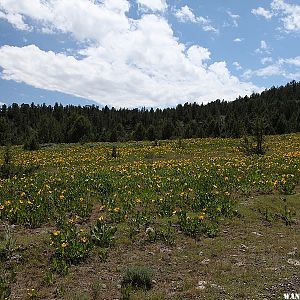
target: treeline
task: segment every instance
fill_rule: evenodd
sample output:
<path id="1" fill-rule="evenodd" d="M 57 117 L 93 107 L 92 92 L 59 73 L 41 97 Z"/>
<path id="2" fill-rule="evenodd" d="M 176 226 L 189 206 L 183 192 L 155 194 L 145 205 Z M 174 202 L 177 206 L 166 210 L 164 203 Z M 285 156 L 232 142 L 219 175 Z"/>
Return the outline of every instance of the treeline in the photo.
<path id="1" fill-rule="evenodd" d="M 264 119 L 266 134 L 280 134 L 300 131 L 300 82 L 294 81 L 278 88 L 274 87 L 259 94 L 255 93 L 250 96 L 240 97 L 233 102 L 229 102 L 217 100 L 206 105 L 192 104 L 187 103 L 183 105 L 179 104 L 176 108 L 156 109 L 118 109 L 105 107 L 101 109 L 97 106 L 64 106 L 57 104 L 53 106 L 29 104 L 18 105 L 14 103 L 10 106 L 3 105 L 0 111 L 0 144 L 23 144 L 31 137 L 35 137 L 39 143 L 60 143 L 98 141 L 151 140 L 176 138 L 213 137 L 239 137 L 245 134 L 251 134 L 253 121 L 258 117 Z"/>

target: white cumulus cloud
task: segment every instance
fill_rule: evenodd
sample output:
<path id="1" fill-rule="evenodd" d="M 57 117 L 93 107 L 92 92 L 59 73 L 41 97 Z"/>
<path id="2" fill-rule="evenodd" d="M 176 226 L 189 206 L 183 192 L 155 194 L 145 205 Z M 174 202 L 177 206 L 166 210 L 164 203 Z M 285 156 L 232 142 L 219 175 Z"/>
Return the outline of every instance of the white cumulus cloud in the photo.
<path id="1" fill-rule="evenodd" d="M 241 38 L 235 38 L 233 41 L 237 43 L 241 42 L 245 39 Z"/>
<path id="2" fill-rule="evenodd" d="M 276 75 L 280 75 L 281 71 L 281 69 L 277 66 L 274 65 L 262 68 L 255 70 L 247 69 L 243 74 L 243 78 L 247 79 L 248 80 L 253 77 L 255 76 L 258 77 L 263 77 L 265 78 Z"/>
<path id="3" fill-rule="evenodd" d="M 66 33 L 72 33 L 76 39 L 81 40 L 90 39 L 97 40 L 114 32 L 119 32 L 126 30 L 130 27 L 129 21 L 125 15 L 129 8 L 129 2 L 126 0 L 108 0 L 98 5 L 96 2 L 87 0 L 50 0 L 46 2 L 41 0 L 0 0 L 0 11 L 5 15 L 15 14 L 24 17 L 28 17 L 39 22 L 44 32 L 52 32 L 56 31 Z"/>
<path id="4" fill-rule="evenodd" d="M 273 62 L 273 58 L 271 57 L 265 57 L 261 59 L 261 63 L 264 65 L 268 63 L 272 63 Z"/>
<path id="5" fill-rule="evenodd" d="M 281 30 L 288 33 L 293 32 L 300 32 L 300 4 L 293 4 L 289 3 L 284 0 L 273 0 L 270 6 L 270 10 L 267 10 L 261 7 L 256 8 L 251 10 L 252 14 L 262 16 L 269 20 L 273 17 L 277 17 L 281 22 L 282 26 Z"/>
<path id="6" fill-rule="evenodd" d="M 21 15 L 17 13 L 5 13 L 1 11 L 0 12 L 0 18 L 7 20 L 8 22 L 16 28 L 20 30 L 30 30 L 30 26 L 24 23 L 22 15 Z"/>
<path id="7" fill-rule="evenodd" d="M 166 0 L 137 0 L 137 2 L 140 6 L 140 7 L 152 10 L 153 11 L 164 11 L 166 10 L 168 6 L 167 5 Z"/>
<path id="8" fill-rule="evenodd" d="M 300 32 L 300 5 L 287 3 L 283 0 L 274 0 L 271 4 L 272 9 L 277 12 L 281 16 L 281 20 L 283 24 L 284 29 L 288 32 Z"/>
<path id="9" fill-rule="evenodd" d="M 188 57 L 191 62 L 196 65 L 200 65 L 200 66 L 204 63 L 202 62 L 210 59 L 211 52 L 206 48 L 205 48 L 198 46 L 194 45 L 189 48 L 187 52 Z"/>
<path id="10" fill-rule="evenodd" d="M 298 57 L 286 59 L 281 59 L 278 61 L 282 64 L 283 63 L 291 65 L 298 67 L 300 67 L 300 56 L 298 56 Z"/>
<path id="11" fill-rule="evenodd" d="M 234 65 L 237 70 L 241 70 L 242 68 L 239 62 L 233 62 L 233 67 Z"/>
<path id="12" fill-rule="evenodd" d="M 272 50 L 270 46 L 265 42 L 267 41 L 261 40 L 260 45 L 260 47 L 255 50 L 255 53 L 262 54 L 271 54 Z"/>
<path id="13" fill-rule="evenodd" d="M 228 9 L 227 13 L 231 19 L 232 23 L 234 27 L 238 27 L 238 20 L 240 19 L 240 15 L 234 14 L 229 10 Z"/>
<path id="14" fill-rule="evenodd" d="M 211 25 L 211 21 L 209 18 L 201 16 L 196 16 L 192 10 L 191 8 L 186 5 L 180 8 L 181 9 L 176 10 L 175 15 L 179 22 L 185 23 L 188 22 L 197 23 L 201 25 L 203 30 L 205 31 L 209 31 L 217 33 L 218 31 L 218 29 L 217 29 Z"/>
<path id="15" fill-rule="evenodd" d="M 272 12 L 265 9 L 261 7 L 256 8 L 258 9 L 253 9 L 252 8 L 251 13 L 258 16 L 261 16 L 267 19 L 268 20 L 269 20 L 273 17 L 273 13 Z"/>
<path id="16" fill-rule="evenodd" d="M 100 104 L 112 105 L 118 107 L 139 107 L 143 106 L 162 107 L 190 101 L 206 102 L 218 99 L 234 99 L 239 95 L 249 94 L 260 89 L 251 83 L 241 81 L 230 73 L 225 62 L 221 61 L 211 61 L 211 55 L 210 50 L 199 45 L 188 46 L 179 42 L 167 20 L 163 17 L 153 14 L 144 14 L 137 21 L 126 16 L 130 6 L 129 1 L 123 0 L 106 0 L 101 2 L 92 0 L 51 0 L 47 1 L 31 0 L 1 0 L 1 12 L 6 15 L 12 13 L 21 15 L 25 23 L 28 18 L 35 21 L 33 30 L 48 29 L 54 33 L 58 32 L 71 34 L 77 41 L 84 41 L 82 50 L 72 49 L 72 55 L 51 51 L 44 51 L 34 44 L 23 47 L 17 47 L 5 45 L 0 48 L 0 65 L 3 70 L 1 74 L 2 79 L 25 83 L 34 87 L 53 91 L 57 91 L 95 101 Z M 41 13 L 34 13 L 35 8 Z"/>
<path id="17" fill-rule="evenodd" d="M 269 65 L 265 67 L 254 70 L 249 69 L 244 72 L 243 77 L 243 78 L 248 79 L 249 79 L 255 76 L 267 78 L 273 76 L 281 76 L 289 80 L 299 80 L 300 76 L 300 57 L 298 56 L 299 57 L 289 58 L 280 58 L 272 64 Z M 261 60 L 262 64 L 271 63 L 274 61 L 271 57 L 266 57 Z M 291 66 L 293 67 L 293 71 L 291 71 Z"/>
<path id="18" fill-rule="evenodd" d="M 195 15 L 191 9 L 186 5 L 176 11 L 175 15 L 180 22 L 191 22 L 196 23 L 197 21 L 197 19 Z"/>

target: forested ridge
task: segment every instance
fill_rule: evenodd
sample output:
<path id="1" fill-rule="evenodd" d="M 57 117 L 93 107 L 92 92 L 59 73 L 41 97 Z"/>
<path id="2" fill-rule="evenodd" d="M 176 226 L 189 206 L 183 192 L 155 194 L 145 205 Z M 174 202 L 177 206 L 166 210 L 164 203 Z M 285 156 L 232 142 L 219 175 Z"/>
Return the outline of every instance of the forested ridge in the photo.
<path id="1" fill-rule="evenodd" d="M 36 137 L 39 143 L 59 143 L 101 141 L 149 140 L 177 138 L 212 137 L 239 137 L 245 134 L 251 134 L 253 121 L 258 117 L 265 120 L 265 134 L 280 134 L 300 131 L 300 82 L 293 81 L 284 86 L 271 88 L 262 92 L 261 94 L 255 93 L 250 96 L 241 97 L 231 102 L 217 100 L 206 105 L 193 103 L 180 104 L 173 108 L 158 109 L 118 109 L 105 107 L 101 108 L 97 106 L 64 106 L 57 103 L 53 106 L 29 104 L 22 104 L 2 105 L 0 112 L 0 144 L 23 144 L 32 136 Z"/>

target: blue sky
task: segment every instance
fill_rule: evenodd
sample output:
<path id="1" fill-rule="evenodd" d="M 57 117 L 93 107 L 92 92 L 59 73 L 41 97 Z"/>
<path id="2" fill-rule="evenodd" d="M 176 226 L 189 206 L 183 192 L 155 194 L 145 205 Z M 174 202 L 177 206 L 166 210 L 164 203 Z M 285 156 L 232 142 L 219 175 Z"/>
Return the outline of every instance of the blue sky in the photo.
<path id="1" fill-rule="evenodd" d="M 82 105 L 92 104 L 120 107 L 164 107 L 186 102 L 206 103 L 218 99 L 233 100 L 239 96 L 261 91 L 272 86 L 283 85 L 292 80 L 300 81 L 300 2 L 295 0 L 261 0 L 257 1 L 223 0 L 205 1 L 201 0 L 40 0 L 0 0 L 0 103 L 56 103 Z"/>

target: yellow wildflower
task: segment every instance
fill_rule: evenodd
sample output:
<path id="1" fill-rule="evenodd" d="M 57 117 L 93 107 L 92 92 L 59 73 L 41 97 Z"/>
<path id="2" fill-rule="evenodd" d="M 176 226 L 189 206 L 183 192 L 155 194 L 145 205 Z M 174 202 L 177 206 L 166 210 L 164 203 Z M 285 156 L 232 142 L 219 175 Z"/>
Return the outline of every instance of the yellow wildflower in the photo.
<path id="1" fill-rule="evenodd" d="M 121 209 L 119 207 L 115 207 L 117 208 L 114 208 L 114 212 L 118 213 L 118 211 L 119 213 Z"/>
<path id="2" fill-rule="evenodd" d="M 80 240 L 82 243 L 86 243 L 88 241 L 87 237 L 83 236 L 85 237 L 81 237 Z"/>
<path id="3" fill-rule="evenodd" d="M 54 231 L 53 234 L 54 236 L 58 236 L 60 233 L 60 231 L 58 230 Z"/>
<path id="4" fill-rule="evenodd" d="M 141 203 L 141 199 L 139 198 L 137 198 L 133 201 L 136 203 Z"/>

